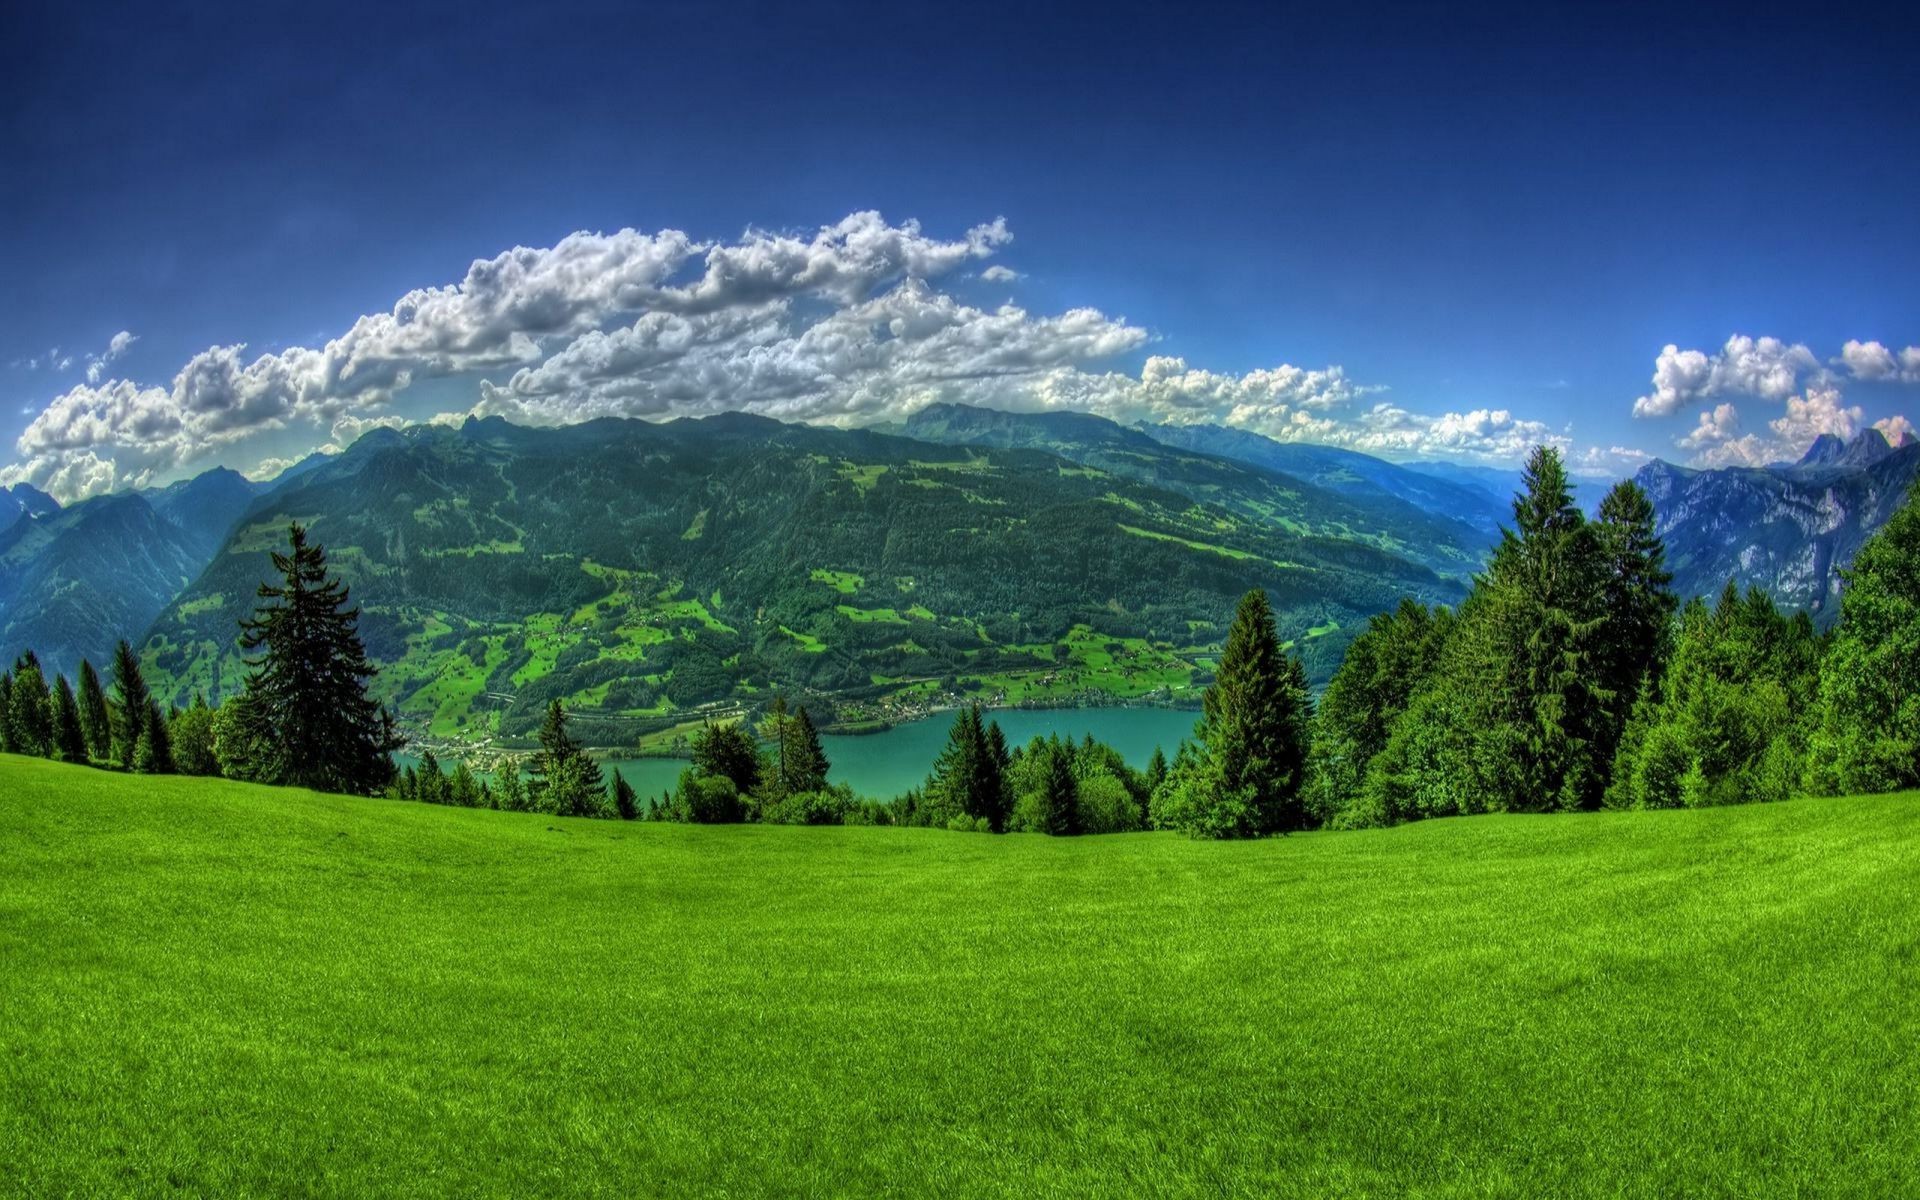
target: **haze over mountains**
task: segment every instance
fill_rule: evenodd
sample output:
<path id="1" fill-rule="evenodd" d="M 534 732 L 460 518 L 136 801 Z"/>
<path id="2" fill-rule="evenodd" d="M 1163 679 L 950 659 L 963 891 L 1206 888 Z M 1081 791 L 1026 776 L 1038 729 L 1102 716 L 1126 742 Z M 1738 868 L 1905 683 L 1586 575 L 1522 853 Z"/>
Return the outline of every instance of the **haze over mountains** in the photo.
<path id="1" fill-rule="evenodd" d="M 121 635 L 140 643 L 156 680 L 172 698 L 231 689 L 241 676 L 236 631 L 289 520 L 308 522 L 361 602 L 370 650 L 385 668 L 377 686 L 414 728 L 451 736 L 521 729 L 549 696 L 560 696 L 610 736 L 779 685 L 873 705 L 956 687 L 999 702 L 1066 702 L 1092 692 L 1184 698 L 1204 679 L 1235 597 L 1254 584 L 1272 593 L 1282 629 L 1323 681 L 1366 618 L 1405 596 L 1455 602 L 1510 515 L 1498 469 L 1400 463 L 1213 426 L 1122 425 L 1096 416 L 932 405 L 890 432 L 793 425 L 736 414 L 658 424 L 620 419 L 538 430 L 494 420 L 371 432 L 339 456 L 313 458 L 264 485 L 222 468 L 162 489 L 100 497 L 64 509 L 30 488 L 0 495 L 0 654 L 33 648 L 55 669 L 71 672 L 82 655 L 101 663 Z M 1800 462 L 1759 469 L 1690 470 L 1655 461 L 1642 470 L 1682 593 L 1715 593 L 1731 578 L 1831 620 L 1840 569 L 1898 504 L 1920 470 L 1920 446 L 1893 447 L 1873 430 L 1848 443 L 1822 438 Z"/>

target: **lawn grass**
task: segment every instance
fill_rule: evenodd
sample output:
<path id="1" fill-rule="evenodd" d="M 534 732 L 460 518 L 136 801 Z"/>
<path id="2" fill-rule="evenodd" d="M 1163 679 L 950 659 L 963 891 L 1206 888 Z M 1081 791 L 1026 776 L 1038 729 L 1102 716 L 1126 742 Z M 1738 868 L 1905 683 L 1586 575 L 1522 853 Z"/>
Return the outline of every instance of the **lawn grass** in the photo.
<path id="1" fill-rule="evenodd" d="M 456 810 L 174 778 L 135 778 L 0 756 L 0 1193 L 655 1195 L 1903 1196 L 1920 1191 L 1920 795 L 1689 812 L 1476 818 L 1231 845 L 1152 834 L 1076 840 L 883 828 L 681 827 Z"/>

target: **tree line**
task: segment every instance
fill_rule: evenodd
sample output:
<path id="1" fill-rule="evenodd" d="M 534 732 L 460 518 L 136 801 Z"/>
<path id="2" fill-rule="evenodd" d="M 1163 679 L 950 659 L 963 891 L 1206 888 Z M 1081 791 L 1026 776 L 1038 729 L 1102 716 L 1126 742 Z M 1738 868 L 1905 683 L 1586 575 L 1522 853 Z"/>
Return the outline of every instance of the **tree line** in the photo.
<path id="1" fill-rule="evenodd" d="M 1540 447 L 1529 458 L 1510 527 L 1458 608 L 1407 601 L 1370 621 L 1315 704 L 1300 657 L 1280 644 L 1265 593 L 1254 589 L 1239 603 L 1192 738 L 1138 771 L 1111 745 L 1040 737 L 1016 748 L 976 705 L 959 711 L 925 784 L 888 803 L 861 800 L 835 783 L 810 712 L 776 695 L 759 723 L 707 724 L 692 740 L 692 761 L 671 791 L 642 801 L 616 770 L 609 781 L 571 732 L 561 700 L 550 699 L 525 778 L 515 761 L 487 780 L 460 763 L 447 773 L 432 754 L 396 773 L 393 719 L 366 692 L 373 674 L 346 591 L 297 524 L 242 638 L 252 657 L 245 690 L 222 706 L 164 711 L 147 690 L 131 647 L 119 644 L 106 687 L 90 663 L 49 683 L 31 652 L 0 677 L 0 749 L 134 771 L 204 774 L 362 794 L 560 815 L 698 822 L 880 823 L 1064 835 L 1168 828 L 1218 838 L 1376 825 L 1465 813 L 1703 806 L 1920 786 L 1920 496 L 1911 497 L 1844 572 L 1841 621 L 1823 636 L 1804 613 L 1788 616 L 1758 589 L 1678 605 L 1648 497 L 1629 480 L 1613 487 L 1590 520 L 1577 506 L 1559 453 Z"/>

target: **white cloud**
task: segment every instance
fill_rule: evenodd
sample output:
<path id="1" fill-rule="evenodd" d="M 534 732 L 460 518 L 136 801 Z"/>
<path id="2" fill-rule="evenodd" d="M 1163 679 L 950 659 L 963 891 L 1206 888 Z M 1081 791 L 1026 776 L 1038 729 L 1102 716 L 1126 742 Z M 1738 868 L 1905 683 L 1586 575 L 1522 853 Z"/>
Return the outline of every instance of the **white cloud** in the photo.
<path id="1" fill-rule="evenodd" d="M 980 274 L 981 279 L 988 282 L 1014 282 L 1023 277 L 1020 273 L 1002 264 L 994 264 L 984 269 Z"/>
<path id="2" fill-rule="evenodd" d="M 1797 389 L 1802 374 L 1819 375 L 1824 373 L 1816 356 L 1805 344 L 1789 344 L 1772 337 L 1757 338 L 1735 334 L 1712 356 L 1697 350 L 1680 350 L 1675 344 L 1666 345 L 1656 359 L 1651 392 L 1636 399 L 1632 408 L 1635 417 L 1667 417 L 1690 403 L 1726 394 L 1754 395 L 1779 401 Z"/>
<path id="3" fill-rule="evenodd" d="M 1855 437 L 1865 426 L 1862 408 L 1846 405 L 1837 387 L 1809 387 L 1803 395 L 1788 397 L 1784 415 L 1767 422 L 1767 434 L 1745 433 L 1738 413 L 1733 403 L 1723 403 L 1700 415 L 1695 429 L 1675 443 L 1679 448 L 1693 453 L 1692 463 L 1701 466 L 1762 466 L 1773 462 L 1798 460 L 1817 437 L 1827 433 L 1846 440 Z"/>
<path id="4" fill-rule="evenodd" d="M 573 234 L 548 249 L 517 248 L 473 264 L 458 283 L 408 292 L 388 311 L 363 316 L 337 338 L 254 355 L 243 345 L 212 346 L 189 359 L 164 387 L 93 375 L 45 405 L 18 440 L 19 460 L 0 479 L 32 481 L 66 498 L 154 482 L 207 459 L 253 453 L 256 473 L 270 469 L 301 441 L 336 450 L 375 428 L 408 425 L 449 383 L 395 403 L 409 388 L 430 380 L 461 380 L 478 397 L 472 411 L 535 424 L 566 424 L 603 416 L 665 417 L 747 409 L 784 419 L 854 425 L 898 418 L 939 400 L 1026 410 L 1075 409 L 1129 421 L 1230 423 L 1283 439 L 1325 442 L 1383 454 L 1514 459 L 1539 442 L 1568 446 L 1568 437 L 1495 406 L 1430 416 L 1379 399 L 1382 388 L 1357 384 L 1340 368 L 1281 365 L 1234 374 L 1205 370 L 1172 355 L 1149 356 L 1137 371 L 1113 363 L 1150 346 L 1149 331 L 1091 307 L 1040 315 L 1014 304 L 975 307 L 940 289 L 938 281 L 1011 241 L 999 220 L 944 240 L 865 212 L 802 235 L 750 230 L 732 242 L 699 242 L 678 231 Z M 116 359 L 133 339 L 129 333 L 99 358 Z M 990 264 L 980 277 L 1005 280 Z"/>
<path id="5" fill-rule="evenodd" d="M 97 355 L 88 354 L 87 359 L 86 379 L 88 383 L 96 385 L 101 382 L 107 366 L 124 355 L 134 342 L 140 339 L 129 331 L 123 330 L 114 334 L 105 350 Z"/>
<path id="6" fill-rule="evenodd" d="M 1896 353 L 1878 341 L 1849 340 L 1844 345 L 1840 356 L 1835 363 L 1845 366 L 1854 378 L 1864 381 L 1920 382 L 1920 346 L 1910 346 Z"/>
<path id="7" fill-rule="evenodd" d="M 1873 427 L 1879 430 L 1893 446 L 1900 447 L 1920 436 L 1915 427 L 1905 415 L 1894 415 L 1875 422 Z"/>

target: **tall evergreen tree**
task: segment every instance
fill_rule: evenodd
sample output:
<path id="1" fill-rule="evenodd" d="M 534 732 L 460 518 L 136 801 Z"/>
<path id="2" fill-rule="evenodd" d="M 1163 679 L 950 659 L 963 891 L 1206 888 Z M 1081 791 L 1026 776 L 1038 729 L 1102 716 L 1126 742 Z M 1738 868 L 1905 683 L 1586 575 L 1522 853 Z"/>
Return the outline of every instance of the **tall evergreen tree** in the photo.
<path id="1" fill-rule="evenodd" d="M 136 769 L 151 774 L 172 774 L 175 768 L 168 717 L 157 700 L 149 698 L 144 726 L 140 735 L 141 762 L 136 763 Z"/>
<path id="2" fill-rule="evenodd" d="M 348 607 L 349 590 L 328 573 L 324 548 L 308 540 L 306 530 L 296 522 L 289 527 L 289 552 L 271 554 L 280 584 L 262 583 L 254 618 L 242 622 L 242 648 L 262 654 L 251 661 L 246 687 L 249 714 L 265 735 L 259 744 L 267 758 L 256 775 L 264 781 L 353 794 L 377 794 L 392 781 L 394 770 L 390 753 L 401 745 L 388 712 L 368 695 L 366 681 L 376 674 L 358 632 L 359 609 Z"/>
<path id="3" fill-rule="evenodd" d="M 1075 835 L 1081 831 L 1077 782 L 1073 769 L 1073 757 L 1068 747 L 1055 739 L 1047 744 L 1033 815 L 1034 829 L 1039 832 L 1055 836 Z"/>
<path id="4" fill-rule="evenodd" d="M 805 706 L 795 706 L 794 715 L 787 721 L 781 758 L 788 793 L 817 792 L 826 787 L 829 764 L 815 727 Z"/>
<path id="5" fill-rule="evenodd" d="M 1395 612 L 1376 615 L 1350 646 L 1315 709 L 1307 806 L 1315 823 L 1388 823 L 1385 817 L 1361 815 L 1364 780 L 1374 761 L 1386 747 L 1395 724 L 1410 703 L 1416 690 L 1428 681 L 1436 669 L 1452 623 L 1452 614 L 1444 608 L 1430 609 L 1410 599 L 1403 599 Z"/>
<path id="6" fill-rule="evenodd" d="M 1616 484 L 1601 501 L 1595 526 L 1600 558 L 1602 629 L 1593 653 L 1599 708 L 1594 735 L 1594 762 L 1610 774 L 1620 740 L 1636 701 L 1650 684 L 1657 686 L 1660 669 L 1666 657 L 1677 600 L 1671 589 L 1672 575 L 1664 566 L 1665 546 L 1655 531 L 1655 509 L 1643 490 L 1630 479 Z M 1582 803 L 1591 807 L 1591 794 Z"/>
<path id="7" fill-rule="evenodd" d="M 88 760 L 88 750 L 80 719 L 79 709 L 73 690 L 63 674 L 57 677 L 53 698 L 52 747 L 56 756 L 67 762 L 85 764 Z"/>
<path id="8" fill-rule="evenodd" d="M 98 674 L 90 661 L 82 659 L 78 677 L 78 699 L 80 720 L 89 756 L 104 762 L 112 757 L 112 726 L 108 704 Z"/>
<path id="9" fill-rule="evenodd" d="M 111 670 L 115 694 L 111 732 L 111 759 L 121 770 L 134 770 L 137 744 L 145 726 L 150 697 L 137 657 L 126 639 L 117 642 Z"/>
<path id="10" fill-rule="evenodd" d="M 526 786 L 522 778 L 518 760 L 508 759 L 500 768 L 496 775 L 497 781 L 498 806 L 502 811 L 519 812 L 529 811 L 530 807 Z"/>
<path id="11" fill-rule="evenodd" d="M 414 780 L 413 798 L 423 803 L 446 804 L 449 799 L 449 782 L 431 748 L 423 749 Z"/>
<path id="12" fill-rule="evenodd" d="M 943 825 L 957 817 L 984 820 L 995 833 L 1006 829 L 1009 790 L 1006 782 L 1004 734 L 998 739 L 999 750 L 978 705 L 970 705 L 957 713 L 946 744 L 936 761 L 926 788 L 925 819 L 930 823 Z"/>
<path id="13" fill-rule="evenodd" d="M 1301 661 L 1281 650 L 1265 592 L 1255 589 L 1242 598 L 1228 633 L 1214 681 L 1203 695 L 1203 715 L 1195 730 L 1197 742 L 1178 787 L 1170 777 L 1170 805 L 1163 805 L 1155 819 L 1199 836 L 1243 837 L 1302 829 L 1308 821 L 1303 796 L 1308 755 L 1311 702 Z"/>
<path id="14" fill-rule="evenodd" d="M 618 817 L 623 820 L 635 820 L 639 815 L 639 807 L 637 795 L 632 787 L 624 778 L 616 766 L 613 773 L 610 791 L 610 797 L 613 809 Z"/>
<path id="15" fill-rule="evenodd" d="M 1818 727 L 1813 739 L 1808 782 L 1814 790 L 1825 793 L 1875 792 L 1920 787 L 1920 488 L 1914 488 L 1892 518 L 1861 548 L 1849 570 L 1843 573 L 1842 617 L 1821 670 Z"/>
<path id="16" fill-rule="evenodd" d="M 12 675 L 9 671 L 0 672 L 0 752 L 14 753 L 11 714 Z"/>
<path id="17" fill-rule="evenodd" d="M 457 762 L 448 782 L 447 795 L 449 804 L 462 807 L 480 807 L 482 797 L 479 782 L 465 761 L 461 760 Z"/>
<path id="18" fill-rule="evenodd" d="M 534 793 L 539 799 L 539 811 L 564 816 L 602 816 L 605 797 L 601 770 L 567 729 L 567 715 L 560 700 L 556 698 L 550 701 L 538 738 L 540 749 L 533 759 Z"/>
<path id="19" fill-rule="evenodd" d="M 8 707 L 12 752 L 25 755 L 50 756 L 54 753 L 51 701 L 37 658 L 29 651 L 16 662 L 12 675 L 12 684 Z"/>

